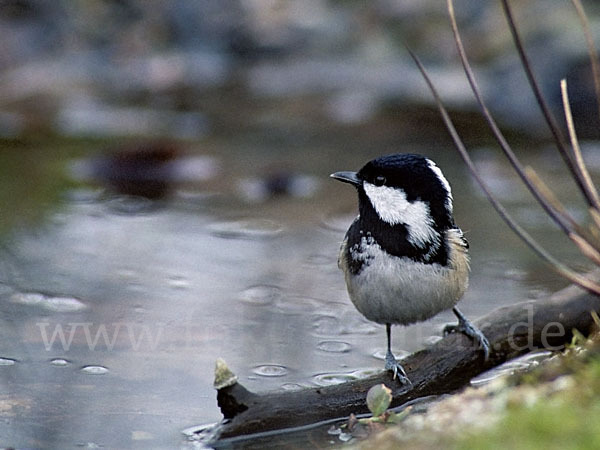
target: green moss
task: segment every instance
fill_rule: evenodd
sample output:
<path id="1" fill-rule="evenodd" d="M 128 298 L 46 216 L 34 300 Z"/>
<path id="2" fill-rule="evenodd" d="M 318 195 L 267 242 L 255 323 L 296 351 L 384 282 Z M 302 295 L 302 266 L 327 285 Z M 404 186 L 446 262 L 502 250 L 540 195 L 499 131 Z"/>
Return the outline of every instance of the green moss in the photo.
<path id="1" fill-rule="evenodd" d="M 600 432 L 597 426 L 600 420 L 600 408 L 598 402 L 593 405 L 587 405 L 583 407 L 575 402 L 568 401 L 541 401 L 531 408 L 520 408 L 515 411 L 509 412 L 505 419 L 492 432 L 479 435 L 467 440 L 460 448 L 516 448 L 531 449 L 600 448 Z"/>
<path id="2" fill-rule="evenodd" d="M 491 429 L 459 438 L 455 445 L 456 449 L 502 449 L 506 448 L 519 449 L 600 449 L 600 374 L 600 354 L 598 350 L 598 343 L 594 343 L 583 352 L 578 349 L 572 350 L 549 367 L 543 367 L 524 377 L 523 381 L 531 383 L 535 380 L 548 379 L 548 372 L 555 378 L 568 373 L 572 380 L 567 388 L 542 397 L 531 406 L 521 403 L 509 406 L 503 419 Z"/>
<path id="3" fill-rule="evenodd" d="M 458 443 L 457 448 L 464 449 L 567 449 L 571 448 L 586 449 L 595 449 L 600 448 L 600 430 L 597 425 L 600 421 L 600 399 L 591 404 L 582 405 L 571 399 L 553 399 L 539 401 L 532 407 L 523 406 L 508 412 L 507 416 L 492 430 L 469 437 Z"/>

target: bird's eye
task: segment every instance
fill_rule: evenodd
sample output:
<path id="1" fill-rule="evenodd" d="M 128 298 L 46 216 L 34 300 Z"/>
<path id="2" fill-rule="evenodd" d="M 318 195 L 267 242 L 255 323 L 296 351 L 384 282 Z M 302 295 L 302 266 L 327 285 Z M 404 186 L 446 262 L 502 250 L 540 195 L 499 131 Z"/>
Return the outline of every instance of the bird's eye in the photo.
<path id="1" fill-rule="evenodd" d="M 385 177 L 380 175 L 380 176 L 375 177 L 374 182 L 375 185 L 377 186 L 381 186 L 385 184 L 386 180 L 386 178 Z"/>

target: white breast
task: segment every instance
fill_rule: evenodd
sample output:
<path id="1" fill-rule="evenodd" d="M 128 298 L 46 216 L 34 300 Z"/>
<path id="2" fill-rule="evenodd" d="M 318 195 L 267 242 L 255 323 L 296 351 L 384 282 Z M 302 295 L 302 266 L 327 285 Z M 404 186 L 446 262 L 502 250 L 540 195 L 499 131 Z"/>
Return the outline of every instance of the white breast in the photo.
<path id="1" fill-rule="evenodd" d="M 454 235 L 449 236 L 450 249 L 448 265 L 418 263 L 408 258 L 391 256 L 382 250 L 379 245 L 364 237 L 358 247 L 350 251 L 361 254 L 369 263 L 355 276 L 348 271 L 344 269 L 349 296 L 356 307 L 367 319 L 380 323 L 409 324 L 429 319 L 438 313 L 454 306 L 462 296 L 468 285 L 468 256 L 465 248 L 459 245 Z M 449 235 L 455 230 L 448 230 Z"/>

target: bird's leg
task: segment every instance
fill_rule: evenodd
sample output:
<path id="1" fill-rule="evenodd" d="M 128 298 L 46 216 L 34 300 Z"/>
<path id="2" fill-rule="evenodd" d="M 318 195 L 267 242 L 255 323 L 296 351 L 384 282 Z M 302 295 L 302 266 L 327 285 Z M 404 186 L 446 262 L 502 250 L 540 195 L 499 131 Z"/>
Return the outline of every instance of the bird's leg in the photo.
<path id="1" fill-rule="evenodd" d="M 458 319 L 458 324 L 449 324 L 444 327 L 444 335 L 459 332 L 464 334 L 472 339 L 481 346 L 484 352 L 485 361 L 488 359 L 490 351 L 490 345 L 488 340 L 483 333 L 462 314 L 458 308 L 454 307 L 453 310 Z"/>
<path id="2" fill-rule="evenodd" d="M 385 361 L 385 369 L 393 372 L 393 379 L 397 378 L 400 383 L 404 385 L 411 385 L 411 382 L 407 376 L 405 371 L 401 364 L 398 363 L 391 350 L 391 324 L 387 323 L 386 325 L 387 339 L 387 351 Z"/>

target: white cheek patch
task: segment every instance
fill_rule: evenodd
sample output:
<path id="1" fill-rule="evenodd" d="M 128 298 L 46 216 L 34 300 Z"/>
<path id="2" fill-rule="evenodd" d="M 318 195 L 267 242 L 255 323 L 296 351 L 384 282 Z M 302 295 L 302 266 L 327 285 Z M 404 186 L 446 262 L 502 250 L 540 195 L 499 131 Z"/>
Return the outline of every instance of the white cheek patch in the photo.
<path id="1" fill-rule="evenodd" d="M 408 202 L 404 190 L 385 186 L 376 186 L 365 181 L 363 185 L 365 192 L 374 208 L 381 219 L 391 225 L 403 224 L 407 226 L 408 234 L 408 240 L 413 244 L 421 248 L 425 247 L 428 244 L 438 244 L 440 239 L 439 235 L 433 228 L 434 223 L 427 203 L 420 201 Z"/>
<path id="2" fill-rule="evenodd" d="M 452 195 L 451 188 L 449 183 L 443 174 L 441 170 L 432 160 L 427 159 L 428 164 L 430 169 L 434 172 L 445 189 L 448 195 L 446 202 L 446 206 L 449 212 L 452 214 L 453 205 L 452 204 Z"/>

